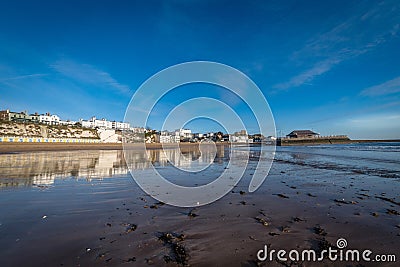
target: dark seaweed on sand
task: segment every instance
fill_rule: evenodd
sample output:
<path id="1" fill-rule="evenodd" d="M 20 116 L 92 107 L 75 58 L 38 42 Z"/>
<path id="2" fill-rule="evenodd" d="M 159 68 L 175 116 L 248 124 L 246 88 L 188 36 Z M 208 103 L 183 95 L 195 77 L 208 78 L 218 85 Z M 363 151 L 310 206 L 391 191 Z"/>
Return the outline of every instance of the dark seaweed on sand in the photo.
<path id="1" fill-rule="evenodd" d="M 334 202 L 342 204 L 357 204 L 357 202 L 355 201 L 346 201 L 343 199 L 335 199 Z"/>
<path id="2" fill-rule="evenodd" d="M 323 228 L 318 225 L 313 228 L 315 234 L 321 235 L 322 236 L 326 236 L 327 234 L 327 233 Z"/>
<path id="3" fill-rule="evenodd" d="M 200 216 L 198 214 L 194 213 L 195 209 L 191 209 L 193 210 L 190 210 L 188 214 L 187 213 L 188 217 L 193 218 L 198 217 L 196 216 Z"/>
<path id="4" fill-rule="evenodd" d="M 184 239 L 186 237 L 182 234 L 179 234 L 167 232 L 161 232 L 158 236 L 159 240 L 161 240 L 164 244 L 164 245 L 169 247 L 170 249 L 170 254 L 163 257 L 166 263 L 170 262 L 174 262 L 178 264 L 183 266 L 187 266 L 188 264 L 188 258 L 189 258 L 185 248 L 181 243 Z"/>
<path id="5" fill-rule="evenodd" d="M 135 231 L 137 229 L 137 225 L 135 224 L 127 223 L 122 224 L 127 227 L 126 228 L 125 233 L 129 233 Z"/>
<path id="6" fill-rule="evenodd" d="M 400 203 L 395 201 L 396 200 L 392 199 L 386 197 L 376 196 L 376 198 L 386 201 L 387 201 L 393 204 L 400 206 Z"/>
<path id="7" fill-rule="evenodd" d="M 264 218 L 256 217 L 255 216 L 255 220 L 264 225 L 264 226 L 268 226 L 269 225 L 269 221 L 268 223 Z"/>
<path id="8" fill-rule="evenodd" d="M 392 209 L 387 209 L 387 213 L 393 215 L 400 215 L 400 212 L 397 211 Z"/>
<path id="9" fill-rule="evenodd" d="M 289 197 L 283 194 L 280 193 L 275 195 L 279 196 L 277 197 L 285 198 L 289 198 Z"/>

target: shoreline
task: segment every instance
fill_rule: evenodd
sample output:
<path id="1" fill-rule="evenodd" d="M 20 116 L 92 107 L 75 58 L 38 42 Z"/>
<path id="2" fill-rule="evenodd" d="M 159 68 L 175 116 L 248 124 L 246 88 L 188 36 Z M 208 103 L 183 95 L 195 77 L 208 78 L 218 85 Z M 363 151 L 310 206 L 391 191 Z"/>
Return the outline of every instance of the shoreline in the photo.
<path id="1" fill-rule="evenodd" d="M 306 146 L 313 145 L 311 146 L 324 145 L 331 145 L 350 144 L 371 143 L 393 143 L 400 142 L 400 139 L 390 139 L 382 140 L 370 139 L 372 140 L 364 139 L 357 140 L 349 139 L 336 139 L 323 138 L 319 139 L 298 139 L 300 140 L 292 139 L 288 139 L 283 142 L 278 141 L 277 146 Z"/>
<path id="2" fill-rule="evenodd" d="M 351 140 L 355 143 L 379 143 L 386 142 L 391 143 L 396 142 L 400 142 L 400 139 L 395 139 L 379 140 L 369 140 L 365 139 L 367 140 Z"/>
<path id="3" fill-rule="evenodd" d="M 122 150 L 123 146 L 122 143 L 30 143 L 8 142 L 0 143 L 0 153 L 13 153 L 26 152 L 49 151 L 64 151 L 87 150 Z M 400 142 L 400 139 L 391 139 L 389 140 L 350 140 L 346 142 L 342 142 L 332 143 L 333 144 L 348 144 L 371 143 L 389 143 Z M 169 144 L 165 143 L 151 143 L 146 145 L 146 149 L 160 149 L 164 146 L 174 148 L 177 143 L 173 143 Z M 330 144 L 330 143 L 310 142 L 300 142 L 296 143 L 286 144 L 282 146 L 298 146 L 317 145 Z M 187 147 L 194 148 L 198 147 L 199 143 L 179 143 L 179 147 Z M 245 145 L 247 144 L 233 144 L 228 142 L 226 143 L 216 143 L 217 146 L 241 145 Z M 130 150 L 139 148 L 140 144 L 133 143 L 128 145 Z M 260 145 L 252 143 L 247 145 Z"/>
<path id="4" fill-rule="evenodd" d="M 122 143 L 26 143 L 9 142 L 5 143 L 0 143 L 0 153 L 7 153 L 32 152 L 47 151 L 64 151 L 87 150 L 122 150 L 123 148 Z M 169 148 L 167 147 L 175 148 L 177 143 L 166 144 L 156 143 L 145 144 L 147 149 L 161 149 L 163 146 Z M 179 147 L 194 148 L 198 148 L 199 143 L 179 143 Z M 138 149 L 141 144 L 137 144 L 133 143 L 128 145 L 128 149 Z M 216 143 L 217 146 L 226 146 L 230 145 L 230 143 Z"/>

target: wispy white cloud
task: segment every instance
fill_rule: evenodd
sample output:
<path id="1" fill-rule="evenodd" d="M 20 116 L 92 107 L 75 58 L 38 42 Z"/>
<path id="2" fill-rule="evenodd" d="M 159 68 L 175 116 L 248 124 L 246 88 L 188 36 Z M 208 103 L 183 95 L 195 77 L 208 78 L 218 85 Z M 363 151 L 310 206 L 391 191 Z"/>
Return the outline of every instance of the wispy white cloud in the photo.
<path id="1" fill-rule="evenodd" d="M 300 67 L 304 65 L 305 70 L 289 79 L 288 81 L 277 84 L 273 87 L 279 90 L 283 90 L 309 83 L 315 78 L 329 71 L 341 62 L 360 56 L 374 49 L 384 43 L 396 37 L 399 31 L 400 13 L 399 6 L 391 4 L 380 3 L 369 9 L 365 9 L 360 6 L 356 9 L 354 14 L 343 22 L 329 30 L 315 36 L 308 40 L 302 48 L 295 52 L 289 57 L 292 64 Z"/>
<path id="2" fill-rule="evenodd" d="M 393 113 L 391 114 L 371 114 L 359 117 L 350 118 L 342 122 L 342 125 L 346 126 L 346 128 L 360 129 L 379 132 L 383 135 L 385 131 L 391 132 L 392 134 L 397 132 L 397 136 L 392 136 L 397 139 L 400 132 L 400 125 L 397 123 L 400 119 L 400 114 Z M 397 131 L 393 132 L 393 129 Z"/>
<path id="3" fill-rule="evenodd" d="M 350 97 L 349 99 L 345 100 L 335 101 L 328 105 L 324 104 L 312 110 L 312 113 L 320 113 L 322 114 L 324 110 L 330 110 L 334 111 L 333 113 L 315 120 L 308 121 L 305 123 L 312 125 L 317 125 L 325 123 L 329 121 L 337 121 L 337 120 L 341 121 L 344 119 L 354 118 L 356 116 L 365 116 L 365 114 L 373 114 L 387 112 L 391 110 L 396 107 L 400 107 L 400 101 L 395 99 L 381 103 L 371 105 L 371 104 L 366 107 L 357 108 L 349 110 L 347 107 L 353 103 Z M 308 114 L 311 111 L 307 110 Z"/>
<path id="4" fill-rule="evenodd" d="M 53 69 L 67 77 L 82 83 L 89 84 L 101 87 L 105 87 L 116 91 L 122 94 L 130 94 L 131 92 L 130 88 L 126 85 L 120 83 L 115 79 L 108 73 L 104 71 L 98 69 L 91 65 L 78 63 L 70 60 L 60 60 L 51 65 Z"/>
<path id="5" fill-rule="evenodd" d="M 381 115 L 377 115 L 367 116 L 349 119 L 348 122 L 352 124 L 358 124 L 361 126 L 376 126 L 378 122 L 378 124 L 382 124 L 386 121 L 398 121 L 400 118 L 400 114 L 385 114 Z"/>
<path id="6" fill-rule="evenodd" d="M 398 93 L 400 92 L 400 77 L 398 77 L 391 80 L 385 82 L 381 84 L 377 85 L 367 88 L 362 91 L 361 91 L 360 95 L 367 96 L 372 96 L 370 97 L 376 96 L 387 95 L 391 94 Z"/>
<path id="7" fill-rule="evenodd" d="M 315 77 L 320 75 L 330 70 L 334 65 L 338 64 L 338 63 L 342 60 L 333 58 L 331 59 L 319 62 L 311 68 L 307 70 L 296 76 L 292 77 L 289 81 L 275 85 L 274 88 L 281 90 L 285 90 L 290 88 L 299 86 L 305 84 L 310 83 Z"/>
<path id="8" fill-rule="evenodd" d="M 346 118 L 339 118 L 335 120 L 330 121 L 326 127 L 332 130 L 336 130 L 341 131 L 346 130 L 346 132 L 351 133 L 351 138 L 360 139 L 398 139 L 400 132 L 400 125 L 398 122 L 400 118 L 400 113 L 396 112 L 385 113 L 380 112 L 376 113 L 371 113 L 362 115 L 362 114 L 350 116 Z"/>
<path id="9" fill-rule="evenodd" d="M 31 74 L 27 75 L 22 75 L 10 77 L 0 79 L 0 82 L 5 82 L 15 80 L 27 79 L 31 78 L 40 77 L 48 75 L 49 74 Z"/>

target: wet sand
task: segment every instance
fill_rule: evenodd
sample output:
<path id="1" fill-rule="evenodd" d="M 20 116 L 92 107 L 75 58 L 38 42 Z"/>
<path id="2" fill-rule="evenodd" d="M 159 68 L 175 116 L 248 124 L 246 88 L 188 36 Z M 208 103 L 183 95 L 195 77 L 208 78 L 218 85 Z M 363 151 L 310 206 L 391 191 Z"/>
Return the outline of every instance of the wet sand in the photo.
<path id="1" fill-rule="evenodd" d="M 0 144 L 0 153 L 26 152 L 43 151 L 57 151 L 80 150 L 111 150 L 122 149 L 122 144 L 116 143 L 93 144 L 89 143 L 84 144 L 64 143 L 50 143 L 52 144 L 44 143 L 29 143 L 5 142 Z"/>
<path id="2" fill-rule="evenodd" d="M 338 238 L 345 238 L 350 249 L 371 249 L 374 254 L 395 254 L 399 260 L 400 236 L 400 201 L 399 196 L 400 180 L 359 173 L 316 165 L 298 164 L 278 159 L 274 163 L 269 176 L 259 190 L 250 194 L 247 189 L 254 167 L 248 168 L 244 177 L 232 192 L 213 204 L 193 209 L 172 207 L 158 202 L 144 193 L 129 176 L 121 174 L 110 178 L 87 180 L 68 177 L 55 181 L 54 186 L 39 186 L 31 188 L 3 189 L 0 194 L 2 204 L 0 222 L 0 246 L 3 266 L 205 266 L 303 266 L 359 266 L 357 262 L 331 262 L 326 260 L 322 263 L 303 262 L 259 262 L 255 254 L 266 245 L 273 249 L 312 249 L 320 250 L 328 245 L 334 247 Z M 398 263 L 381 263 L 379 266 L 398 266 Z M 378 266 L 373 263 L 360 262 L 361 266 Z"/>
<path id="3" fill-rule="evenodd" d="M 118 150 L 123 149 L 122 143 L 62 143 L 34 143 L 4 142 L 0 144 L 0 153 L 28 152 L 43 151 L 60 151 L 83 150 Z M 163 147 L 174 147 L 176 144 L 171 144 L 149 143 L 151 144 L 146 144 L 146 148 L 151 149 L 159 149 Z M 198 147 L 198 144 L 192 143 L 180 143 L 179 146 L 189 148 L 194 147 Z M 125 148 L 131 149 L 135 149 L 139 147 L 139 144 L 127 144 Z M 230 145 L 227 143 L 217 143 L 217 145 L 222 146 Z"/>

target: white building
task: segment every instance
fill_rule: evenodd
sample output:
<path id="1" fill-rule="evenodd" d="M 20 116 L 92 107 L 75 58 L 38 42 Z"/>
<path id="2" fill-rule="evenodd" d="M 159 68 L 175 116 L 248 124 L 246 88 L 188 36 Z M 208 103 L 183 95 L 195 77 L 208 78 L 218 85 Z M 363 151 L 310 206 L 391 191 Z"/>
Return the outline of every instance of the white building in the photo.
<path id="1" fill-rule="evenodd" d="M 78 122 L 75 121 L 73 121 L 67 120 L 68 121 L 61 120 L 59 122 L 60 125 L 74 125 Z"/>
<path id="2" fill-rule="evenodd" d="M 180 136 L 178 131 L 174 132 L 162 131 L 160 134 L 160 143 L 179 143 L 180 141 Z"/>
<path id="3" fill-rule="evenodd" d="M 107 120 L 103 118 L 104 119 L 98 120 L 99 119 L 94 119 L 94 127 L 108 129 L 112 129 L 112 123 L 111 121 L 107 121 Z"/>
<path id="4" fill-rule="evenodd" d="M 247 136 L 241 136 L 229 135 L 229 141 L 233 143 L 248 143 L 248 139 L 249 140 Z"/>
<path id="5" fill-rule="evenodd" d="M 248 143 L 252 142 L 249 138 L 246 130 L 242 130 L 239 132 L 235 132 L 234 134 L 230 134 L 229 137 L 229 141 L 233 143 Z"/>
<path id="6" fill-rule="evenodd" d="M 88 120 L 86 120 L 80 119 L 80 124 L 81 122 L 82 127 L 91 128 L 95 128 L 95 125 L 96 117 L 93 117 Z"/>
<path id="7" fill-rule="evenodd" d="M 82 126 L 82 127 L 89 128 L 94 128 L 94 122 L 90 120 L 85 120 L 81 119 L 80 122 Z"/>
<path id="8" fill-rule="evenodd" d="M 190 129 L 179 129 L 175 131 L 177 133 L 174 135 L 179 135 L 180 137 L 187 138 L 191 138 L 193 137 L 192 133 Z"/>
<path id="9" fill-rule="evenodd" d="M 160 143 L 173 143 L 174 140 L 172 135 L 171 135 L 167 133 L 162 132 L 160 136 Z"/>
<path id="10" fill-rule="evenodd" d="M 112 129 L 121 130 L 126 130 L 130 129 L 130 124 L 128 123 L 123 122 L 119 122 L 113 121 L 112 124 Z"/>
<path id="11" fill-rule="evenodd" d="M 50 113 L 46 113 L 46 114 L 39 115 L 39 122 L 42 123 L 50 125 L 58 125 L 60 123 L 60 119 L 59 116 L 55 115 L 51 115 Z"/>
<path id="12" fill-rule="evenodd" d="M 112 121 L 109 121 L 105 119 L 104 118 L 100 120 L 94 116 L 89 120 L 85 120 L 81 119 L 80 121 L 83 127 L 92 128 L 110 129 L 119 130 L 123 130 L 130 129 L 130 124 L 128 123 Z"/>

